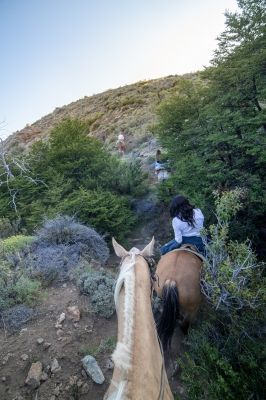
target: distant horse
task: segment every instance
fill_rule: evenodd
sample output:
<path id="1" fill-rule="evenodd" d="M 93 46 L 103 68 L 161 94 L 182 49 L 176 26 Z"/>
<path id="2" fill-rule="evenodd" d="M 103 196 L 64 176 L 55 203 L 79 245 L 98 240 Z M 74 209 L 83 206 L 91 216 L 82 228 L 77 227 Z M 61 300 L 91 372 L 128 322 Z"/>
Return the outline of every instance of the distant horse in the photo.
<path id="1" fill-rule="evenodd" d="M 118 400 L 122 399 L 141 400 L 173 400 L 164 365 L 163 357 L 157 337 L 151 305 L 152 290 L 150 266 L 153 260 L 149 258 L 152 254 L 154 245 L 154 239 L 141 251 L 135 248 L 127 251 L 113 239 L 113 246 L 117 255 L 122 258 L 122 262 L 115 290 L 115 301 L 118 319 L 118 337 L 116 349 L 112 356 L 114 363 L 114 370 L 112 380 L 108 390 L 104 396 L 104 400 Z"/>
<path id="2" fill-rule="evenodd" d="M 157 174 L 158 178 L 159 183 L 160 182 L 162 181 L 162 182 L 166 181 L 169 177 L 169 171 L 168 171 L 165 169 L 159 169 Z"/>
<path id="3" fill-rule="evenodd" d="M 119 153 L 122 155 L 126 154 L 125 153 L 125 145 L 124 141 L 118 140 L 117 143 L 117 145 L 119 149 Z"/>
<path id="4" fill-rule="evenodd" d="M 180 324 L 183 333 L 187 334 L 190 323 L 196 315 L 203 297 L 200 286 L 200 274 L 203 264 L 203 256 L 200 254 L 196 255 L 195 252 L 191 252 L 181 247 L 166 254 L 160 258 L 156 271 L 157 280 L 154 286 L 157 293 L 163 300 L 163 310 L 161 315 L 157 324 L 157 330 L 163 346 L 164 350 L 168 350 L 170 346 L 175 327 L 176 322 L 179 318 L 181 313 L 183 318 Z"/>

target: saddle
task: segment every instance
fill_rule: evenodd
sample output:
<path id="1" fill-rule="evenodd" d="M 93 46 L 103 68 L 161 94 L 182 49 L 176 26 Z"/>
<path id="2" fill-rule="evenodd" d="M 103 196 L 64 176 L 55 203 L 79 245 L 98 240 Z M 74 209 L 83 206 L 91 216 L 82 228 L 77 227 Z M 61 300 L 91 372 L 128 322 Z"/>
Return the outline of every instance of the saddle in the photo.
<path id="1" fill-rule="evenodd" d="M 196 246 L 192 244 L 182 244 L 180 247 L 180 249 L 189 249 L 197 253 L 200 253 L 201 254 Z"/>
<path id="2" fill-rule="evenodd" d="M 172 250 L 172 252 L 174 252 L 184 250 L 194 254 L 202 261 L 205 261 L 207 264 L 207 261 L 205 257 L 201 254 L 196 246 L 191 244 L 183 244 L 177 249 Z"/>

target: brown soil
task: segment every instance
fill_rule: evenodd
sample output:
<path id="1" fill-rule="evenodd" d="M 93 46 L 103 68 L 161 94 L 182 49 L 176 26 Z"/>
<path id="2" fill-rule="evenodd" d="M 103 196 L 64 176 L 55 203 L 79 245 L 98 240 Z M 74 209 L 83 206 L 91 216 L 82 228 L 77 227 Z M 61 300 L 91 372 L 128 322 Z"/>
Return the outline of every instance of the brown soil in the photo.
<path id="1" fill-rule="evenodd" d="M 0 340 L 1 344 L 0 357 L 0 400 L 80 400 L 85 399 L 98 400 L 102 399 L 109 385 L 112 375 L 112 369 L 110 369 L 110 359 L 113 349 L 102 346 L 102 350 L 95 357 L 106 379 L 102 385 L 94 383 L 90 377 L 86 377 L 82 368 L 81 359 L 86 355 L 105 343 L 108 338 L 116 339 L 117 331 L 117 319 L 115 314 L 109 319 L 99 318 L 93 312 L 89 297 L 79 294 L 74 284 L 68 283 L 58 288 L 48 288 L 46 299 L 38 310 L 38 315 L 32 320 L 24 324 L 21 330 L 10 335 L 5 330 L 0 330 Z M 41 361 L 43 369 L 52 363 L 54 357 L 58 360 L 61 370 L 53 374 L 49 373 L 46 381 L 42 382 L 37 390 L 33 390 L 25 383 L 31 364 L 37 361 Z M 185 349 L 180 331 L 177 329 L 173 339 L 171 359 L 167 363 L 167 372 L 173 393 L 183 393 L 174 361 Z M 67 311 L 67 307 L 77 305 L 81 312 L 81 318 L 76 327 Z M 62 312 L 66 313 L 66 318 L 62 324 L 62 340 L 58 339 L 56 324 L 59 316 Z M 76 377 L 80 385 L 80 389 L 75 393 L 71 392 L 77 387 L 70 384 L 70 377 Z M 21 360 L 21 356 L 26 354 L 30 357 L 25 361 Z M 82 392 L 85 384 L 89 386 L 87 393 Z M 45 350 L 45 343 L 51 343 L 50 347 Z M 40 337 L 44 340 L 41 345 L 37 341 Z"/>

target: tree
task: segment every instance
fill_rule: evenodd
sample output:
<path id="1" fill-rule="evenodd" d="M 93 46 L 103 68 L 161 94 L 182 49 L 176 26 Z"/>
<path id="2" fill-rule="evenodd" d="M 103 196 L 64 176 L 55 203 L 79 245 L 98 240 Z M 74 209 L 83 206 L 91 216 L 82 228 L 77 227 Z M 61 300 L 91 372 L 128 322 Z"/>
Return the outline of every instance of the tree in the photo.
<path id="1" fill-rule="evenodd" d="M 265 253 L 264 244 L 266 237 L 264 226 L 266 215 L 265 208 L 266 188 L 265 184 L 266 158 L 266 77 L 265 73 L 266 59 L 266 21 L 265 2 L 254 0 L 239 1 L 241 13 L 226 13 L 226 29 L 218 40 L 218 48 L 214 53 L 211 67 L 200 73 L 198 82 L 194 84 L 180 80 L 176 95 L 158 108 L 159 123 L 157 132 L 162 146 L 167 147 L 174 174 L 161 191 L 162 196 L 169 198 L 169 189 L 179 188 L 202 208 L 206 202 L 213 207 L 211 192 L 217 188 L 231 189 L 237 186 L 247 189 L 247 201 L 245 210 L 239 212 L 230 229 L 234 237 L 240 237 L 244 240 L 247 236 L 254 241 L 262 257 Z M 213 215 L 206 210 L 207 219 Z"/>

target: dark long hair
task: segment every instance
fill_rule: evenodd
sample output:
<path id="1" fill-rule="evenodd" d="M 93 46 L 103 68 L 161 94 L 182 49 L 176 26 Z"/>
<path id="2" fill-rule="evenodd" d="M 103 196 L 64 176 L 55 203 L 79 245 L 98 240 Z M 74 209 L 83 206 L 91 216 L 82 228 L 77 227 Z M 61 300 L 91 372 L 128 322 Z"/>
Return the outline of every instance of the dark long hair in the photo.
<path id="1" fill-rule="evenodd" d="M 176 217 L 180 219 L 182 221 L 187 222 L 190 226 L 194 227 L 195 222 L 193 212 L 193 208 L 194 210 L 195 206 L 189 203 L 188 199 L 184 196 L 182 195 L 178 195 L 173 198 L 170 208 L 170 214 L 172 218 Z"/>

